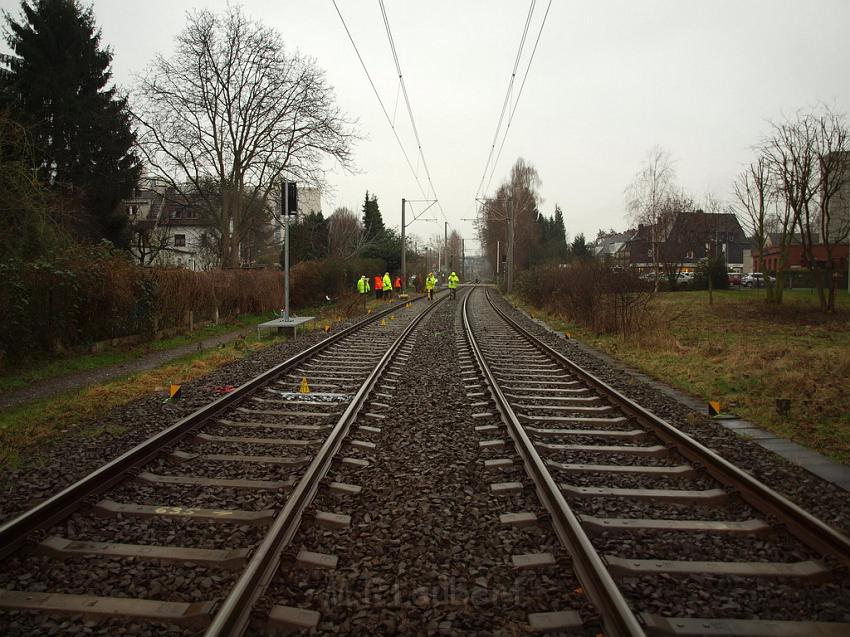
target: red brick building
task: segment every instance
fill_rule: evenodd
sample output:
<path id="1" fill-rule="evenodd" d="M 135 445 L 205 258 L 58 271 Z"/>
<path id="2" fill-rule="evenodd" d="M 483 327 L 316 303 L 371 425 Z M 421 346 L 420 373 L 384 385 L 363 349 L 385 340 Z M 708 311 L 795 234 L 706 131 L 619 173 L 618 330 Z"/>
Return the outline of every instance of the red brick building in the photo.
<path id="1" fill-rule="evenodd" d="M 848 255 L 850 248 L 846 242 L 833 247 L 831 269 L 827 263 L 827 253 L 825 244 L 813 244 L 813 256 L 817 266 L 842 272 L 846 272 L 848 268 Z M 780 257 L 780 246 L 770 246 L 765 248 L 763 257 L 757 250 L 753 250 L 753 267 L 755 272 L 774 272 L 779 269 Z M 798 243 L 792 243 L 789 247 L 789 256 L 787 268 L 791 270 L 808 269 L 809 266 L 803 250 L 803 246 Z"/>

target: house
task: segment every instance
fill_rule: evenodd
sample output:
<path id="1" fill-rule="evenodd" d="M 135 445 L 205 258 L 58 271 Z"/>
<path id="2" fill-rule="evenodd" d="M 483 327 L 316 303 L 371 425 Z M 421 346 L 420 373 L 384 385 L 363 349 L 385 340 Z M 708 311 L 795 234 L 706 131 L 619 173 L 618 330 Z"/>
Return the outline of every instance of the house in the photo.
<path id="1" fill-rule="evenodd" d="M 815 262 L 815 267 L 845 272 L 848 268 L 848 255 L 850 248 L 846 242 L 832 246 L 832 261 L 829 263 L 826 246 L 821 240 L 820 235 L 813 234 L 812 255 Z M 754 271 L 767 272 L 775 272 L 780 269 L 781 259 L 781 246 L 779 234 L 769 234 L 762 255 L 757 249 L 753 249 L 753 265 Z M 810 268 L 804 251 L 800 235 L 796 233 L 791 239 L 788 250 L 787 270 L 802 270 Z"/>
<path id="2" fill-rule="evenodd" d="M 619 266 L 624 268 L 629 265 L 629 243 L 635 233 L 634 229 L 621 233 L 616 233 L 600 234 L 596 239 L 593 246 L 593 253 L 596 258 L 613 267 Z"/>
<path id="3" fill-rule="evenodd" d="M 131 198 L 123 200 L 122 204 L 129 218 L 132 235 L 130 251 L 135 260 L 142 265 L 171 265 L 198 271 L 217 266 L 219 254 L 217 225 L 204 207 L 190 195 L 179 194 L 164 183 L 147 177 Z M 240 246 L 240 260 L 243 265 L 253 264 L 260 253 L 279 254 L 284 235 L 279 215 L 269 213 L 267 225 L 252 233 Z M 299 216 L 321 211 L 321 190 L 317 188 L 303 188 L 298 191 Z M 280 202 L 275 201 L 269 206 L 278 207 Z"/>
<path id="4" fill-rule="evenodd" d="M 194 205 L 184 197 L 177 195 L 163 183 L 152 179 L 146 179 L 132 197 L 121 201 L 129 218 L 132 235 L 130 245 L 130 253 L 140 265 L 172 265 L 197 270 L 207 269 L 215 264 L 216 258 L 214 225 L 206 218 L 199 205 Z"/>
<path id="5" fill-rule="evenodd" d="M 699 210 L 691 212 L 679 212 L 661 218 L 657 224 L 640 224 L 621 252 L 628 253 L 627 262 L 631 268 L 641 273 L 652 271 L 656 264 L 667 269 L 674 267 L 686 272 L 694 271 L 702 259 L 712 255 L 725 255 L 728 267 L 740 270 L 744 265 L 744 251 L 750 248 L 750 244 L 736 216 L 730 213 L 708 213 Z M 658 255 L 653 257 L 654 250 Z"/>

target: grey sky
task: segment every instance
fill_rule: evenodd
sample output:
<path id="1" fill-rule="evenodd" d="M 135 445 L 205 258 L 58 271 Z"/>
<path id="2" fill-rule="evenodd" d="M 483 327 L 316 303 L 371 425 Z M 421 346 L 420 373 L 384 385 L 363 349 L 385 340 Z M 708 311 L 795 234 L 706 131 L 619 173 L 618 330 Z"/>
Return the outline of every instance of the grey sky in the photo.
<path id="1" fill-rule="evenodd" d="M 554 1 L 490 190 L 494 190 L 519 155 L 535 165 L 542 180 L 543 212 L 551 215 L 557 202 L 563 210 L 570 237 L 582 231 L 592 239 L 599 227 L 626 227 L 623 190 L 639 169 L 648 149 L 657 144 L 672 152 L 679 184 L 699 200 L 708 190 L 728 199 L 734 175 L 752 158 L 751 146 L 765 129 L 765 121 L 822 102 L 839 111 L 850 111 L 850 85 L 848 81 L 850 1 L 637 0 L 568 2 Z M 473 225 L 460 219 L 475 216 L 474 195 L 480 181 L 530 2 L 486 0 L 385 1 L 426 159 L 445 214 L 466 239 L 474 238 Z M 358 123 L 364 139 L 356 145 L 357 175 L 331 172 L 327 177 L 336 190 L 324 199 L 326 214 L 341 204 L 359 210 L 365 190 L 377 193 L 386 224 L 399 225 L 401 197 L 422 198 L 368 83 L 330 0 L 245 0 L 246 13 L 279 30 L 288 46 L 315 57 L 336 89 L 339 103 Z M 169 53 L 191 7 L 224 8 L 225 2 L 192 0 L 94 0 L 94 10 L 105 43 L 113 48 L 115 80 L 128 89 L 156 52 Z M 377 1 L 337 0 L 379 91 L 391 114 L 395 106 L 398 82 Z M 416 167 L 416 149 L 401 97 L 395 119 L 403 142 Z M 548 2 L 539 0 L 519 71 L 524 67 Z M 442 230 L 442 224 L 418 222 L 407 231 L 424 238 Z M 18 13 L 18 1 L 0 0 L 2 8 Z"/>

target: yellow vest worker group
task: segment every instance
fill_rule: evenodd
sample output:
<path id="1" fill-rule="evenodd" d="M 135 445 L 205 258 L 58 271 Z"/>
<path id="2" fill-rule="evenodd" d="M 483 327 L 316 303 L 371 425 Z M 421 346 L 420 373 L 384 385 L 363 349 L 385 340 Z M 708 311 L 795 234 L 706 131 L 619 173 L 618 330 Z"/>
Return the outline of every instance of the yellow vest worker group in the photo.
<path id="1" fill-rule="evenodd" d="M 392 291 L 392 281 L 390 276 L 388 272 L 383 275 L 382 286 L 384 292 L 385 300 L 390 301 L 392 297 L 391 293 Z"/>

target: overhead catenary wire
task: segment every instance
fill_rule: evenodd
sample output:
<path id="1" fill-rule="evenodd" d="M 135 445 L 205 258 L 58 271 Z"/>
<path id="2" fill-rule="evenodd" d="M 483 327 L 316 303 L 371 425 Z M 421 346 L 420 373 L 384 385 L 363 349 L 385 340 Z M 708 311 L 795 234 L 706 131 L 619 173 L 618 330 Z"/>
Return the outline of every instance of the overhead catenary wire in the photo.
<path id="1" fill-rule="evenodd" d="M 422 163 L 433 198 L 435 199 L 444 219 L 448 221 L 434 186 L 428 165 L 424 153 L 419 133 L 416 124 L 405 81 L 402 73 L 397 51 L 387 14 L 385 5 L 383 0 L 379 0 L 379 4 L 381 11 L 393 59 L 397 71 L 402 93 L 406 106 L 419 153 Z"/>
<path id="2" fill-rule="evenodd" d="M 502 152 L 509 130 L 526 82 L 531 65 L 533 61 L 552 2 L 552 0 L 549 0 L 547 7 L 540 25 L 536 39 L 532 50 L 529 59 L 517 96 L 507 122 L 504 134 L 496 159 L 493 163 L 489 180 L 485 192 L 489 189 L 494 173 Z"/>
<path id="3" fill-rule="evenodd" d="M 414 168 L 395 127 L 394 122 L 390 117 L 388 112 L 380 96 L 350 31 L 338 7 L 336 0 L 332 0 L 334 6 L 364 71 L 381 108 L 407 163 L 423 197 L 424 198 L 429 198 Z"/>
<path id="4" fill-rule="evenodd" d="M 517 71 L 531 21 L 536 0 L 531 0 L 528 12 L 514 62 L 510 79 L 506 90 L 500 115 L 496 128 L 480 182 L 476 190 L 475 197 L 477 199 L 481 193 L 481 190 L 487 175 L 487 172 L 494 154 L 496 145 L 507 108 L 510 102 L 510 98 Z"/>

